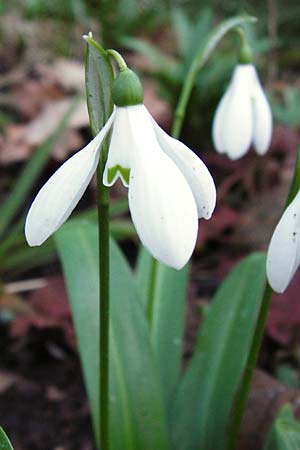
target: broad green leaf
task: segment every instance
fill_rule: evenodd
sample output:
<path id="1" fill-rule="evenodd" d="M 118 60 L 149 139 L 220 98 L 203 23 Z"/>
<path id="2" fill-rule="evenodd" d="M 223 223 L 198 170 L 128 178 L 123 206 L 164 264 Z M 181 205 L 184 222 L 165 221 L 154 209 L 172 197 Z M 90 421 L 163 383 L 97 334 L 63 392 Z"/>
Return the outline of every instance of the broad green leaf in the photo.
<path id="1" fill-rule="evenodd" d="M 300 422 L 295 419 L 292 408 L 290 404 L 287 404 L 282 407 L 269 432 L 263 450 L 295 450 L 300 449 Z"/>
<path id="2" fill-rule="evenodd" d="M 188 266 L 179 271 L 170 268 L 155 261 L 145 249 L 141 247 L 137 269 L 137 280 L 140 297 L 144 306 L 149 321 L 151 342 L 159 369 L 167 409 L 169 411 L 175 388 L 178 382 L 180 372 L 182 353 L 182 348 L 184 329 L 185 303 L 186 290 L 188 277 Z"/>
<path id="3" fill-rule="evenodd" d="M 87 37 L 86 63 L 85 66 L 86 92 L 89 117 L 93 135 L 97 134 L 103 126 L 111 114 L 113 107 L 111 92 L 111 87 L 113 79 L 113 71 L 111 62 L 105 50 L 95 41 L 91 37 Z"/>
<path id="4" fill-rule="evenodd" d="M 6 434 L 2 428 L 0 426 L 0 450 L 13 450 L 13 447 Z"/>
<path id="5" fill-rule="evenodd" d="M 141 304 L 137 296 L 135 280 L 126 262 L 115 243 L 111 241 L 110 267 L 111 275 L 110 291 L 111 303 L 110 346 L 110 418 L 111 450 L 130 450 L 134 449 L 153 450 L 164 450 L 168 448 L 162 397 L 158 373 L 151 351 L 148 328 Z M 74 220 L 66 225 L 56 233 L 55 238 L 65 274 L 72 310 L 86 385 L 91 407 L 95 432 L 99 438 L 98 384 L 99 366 L 99 299 L 98 276 L 98 234 L 96 225 Z"/>
<path id="6" fill-rule="evenodd" d="M 211 305 L 206 312 L 199 334 L 195 352 L 179 387 L 173 414 L 173 445 L 176 450 L 223 450 L 226 446 L 226 431 L 233 402 L 247 358 L 265 285 L 265 267 L 266 259 L 264 254 L 256 253 L 246 258 L 238 264 L 225 280 L 214 297 Z"/>

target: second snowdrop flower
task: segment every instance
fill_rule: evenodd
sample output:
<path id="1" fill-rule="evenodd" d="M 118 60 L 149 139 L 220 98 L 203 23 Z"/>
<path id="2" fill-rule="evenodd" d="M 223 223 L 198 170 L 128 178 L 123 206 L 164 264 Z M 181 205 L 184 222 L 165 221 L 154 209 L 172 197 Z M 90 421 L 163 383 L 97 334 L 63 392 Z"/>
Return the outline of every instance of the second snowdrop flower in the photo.
<path id="1" fill-rule="evenodd" d="M 268 250 L 267 259 L 267 274 L 268 280 L 273 290 L 278 293 L 283 293 L 287 288 L 300 264 L 300 190 L 284 212 L 272 236 Z"/>
<path id="2" fill-rule="evenodd" d="M 195 246 L 198 230 L 198 218 L 209 219 L 215 207 L 216 193 L 214 182 L 207 168 L 200 158 L 182 143 L 166 134 L 156 123 L 143 104 L 143 90 L 137 77 L 129 68 L 120 72 L 113 85 L 113 99 L 116 106 L 111 117 L 96 137 L 83 149 L 77 153 L 61 166 L 40 190 L 31 207 L 26 220 L 25 232 L 28 243 L 32 246 L 41 244 L 65 222 L 77 204 L 87 187 L 97 167 L 103 140 L 112 126 L 112 133 L 108 156 L 103 178 L 103 183 L 108 186 L 112 185 L 118 177 L 128 189 L 129 206 L 133 222 L 141 241 L 154 257 L 167 265 L 179 269 L 187 263 Z"/>
<path id="3" fill-rule="evenodd" d="M 214 118 L 213 125 L 213 140 L 216 150 L 220 153 L 225 153 L 230 159 L 235 160 L 243 156 L 249 149 L 252 144 L 258 154 L 263 155 L 267 150 L 270 144 L 272 133 L 272 113 L 267 99 L 258 77 L 255 67 L 251 62 L 251 56 L 248 47 L 245 48 L 244 40 L 240 54 L 240 63 L 235 67 L 231 81 L 217 108 Z"/>

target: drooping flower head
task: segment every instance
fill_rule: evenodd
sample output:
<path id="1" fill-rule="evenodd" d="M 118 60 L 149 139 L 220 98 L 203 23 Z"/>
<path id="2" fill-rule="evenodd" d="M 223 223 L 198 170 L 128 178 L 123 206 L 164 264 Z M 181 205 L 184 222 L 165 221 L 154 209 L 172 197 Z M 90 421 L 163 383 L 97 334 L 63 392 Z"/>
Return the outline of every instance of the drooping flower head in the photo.
<path id="1" fill-rule="evenodd" d="M 220 153 L 226 154 L 230 159 L 235 160 L 243 156 L 249 149 L 252 144 L 258 154 L 263 155 L 267 150 L 270 144 L 272 133 L 272 113 L 267 99 L 258 77 L 256 70 L 253 64 L 250 50 L 243 37 L 239 59 L 239 64 L 235 67 L 231 81 L 216 110 L 213 122 L 213 140 L 216 150 Z"/>
<path id="2" fill-rule="evenodd" d="M 143 104 L 143 90 L 137 77 L 129 68 L 121 71 L 115 80 L 112 93 L 115 106 L 113 113 L 98 135 L 85 147 L 65 162 L 39 191 L 29 211 L 25 226 L 26 239 L 31 246 L 40 245 L 66 221 L 77 204 L 87 187 L 97 167 L 103 141 L 108 132 L 112 128 L 108 157 L 103 176 L 103 183 L 110 187 L 119 177 L 128 190 L 129 208 L 137 233 L 143 244 L 153 256 L 165 264 L 178 269 L 184 266 L 189 259 L 195 246 L 198 230 L 198 218 L 209 219 L 215 207 L 216 197 L 215 185 L 207 168 L 200 158 L 181 142 L 171 137 L 159 127 Z"/>
<path id="3" fill-rule="evenodd" d="M 299 266 L 300 262 L 300 190 L 284 212 L 274 231 L 269 245 L 267 257 L 267 275 L 269 283 L 273 290 L 278 293 L 283 293 L 287 288 Z"/>

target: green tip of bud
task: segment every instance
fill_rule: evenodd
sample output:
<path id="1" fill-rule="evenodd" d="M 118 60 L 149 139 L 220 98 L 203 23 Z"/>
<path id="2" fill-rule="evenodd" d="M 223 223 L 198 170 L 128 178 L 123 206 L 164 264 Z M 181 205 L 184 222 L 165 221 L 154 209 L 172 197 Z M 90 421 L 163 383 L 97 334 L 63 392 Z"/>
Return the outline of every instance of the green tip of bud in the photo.
<path id="1" fill-rule="evenodd" d="M 238 56 L 238 60 L 239 64 L 251 64 L 253 61 L 253 56 L 252 51 L 246 39 L 244 31 L 241 27 L 237 27 L 236 30 L 240 37 L 241 42 Z"/>
<path id="2" fill-rule="evenodd" d="M 113 82 L 112 89 L 112 96 L 114 104 L 121 107 L 126 106 L 130 106 L 144 103 L 143 102 L 143 89 L 140 81 L 138 77 L 132 70 L 126 68 L 121 70 Z"/>

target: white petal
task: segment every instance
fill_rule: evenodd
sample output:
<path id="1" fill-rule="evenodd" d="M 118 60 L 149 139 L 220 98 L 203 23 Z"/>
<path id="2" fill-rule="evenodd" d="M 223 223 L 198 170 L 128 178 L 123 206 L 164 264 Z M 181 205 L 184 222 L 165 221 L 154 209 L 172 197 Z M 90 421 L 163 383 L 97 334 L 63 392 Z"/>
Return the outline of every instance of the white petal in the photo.
<path id="1" fill-rule="evenodd" d="M 279 293 L 284 292 L 294 275 L 300 263 L 300 191 L 286 210 L 275 229 L 269 246 L 267 258 L 267 274 L 268 280 L 273 290 Z"/>
<path id="2" fill-rule="evenodd" d="M 251 65 L 238 65 L 235 69 L 231 83 L 228 96 L 225 100 L 221 111 L 220 111 L 222 123 L 216 124 L 218 138 L 221 144 L 221 149 L 233 160 L 240 158 L 247 152 L 251 144 L 253 128 L 253 119 L 251 99 L 252 73 Z"/>
<path id="3" fill-rule="evenodd" d="M 263 89 L 258 78 L 255 68 L 253 66 L 253 89 L 252 93 L 253 103 L 253 114 L 254 120 L 253 139 L 253 143 L 256 150 L 258 154 L 264 154 L 269 147 L 271 141 L 272 133 L 272 116 L 271 109 Z"/>
<path id="4" fill-rule="evenodd" d="M 216 203 L 216 188 L 212 177 L 208 169 L 202 160 L 191 150 L 184 144 L 178 140 L 173 138 L 160 128 L 152 118 L 155 133 L 161 148 L 175 163 L 185 177 L 192 191 L 197 207 L 198 213 L 198 217 L 208 219 L 211 217 Z"/>
<path id="5" fill-rule="evenodd" d="M 131 153 L 132 149 L 128 143 L 128 136 L 132 134 L 130 129 L 129 114 L 140 107 L 141 105 L 130 107 L 115 107 L 116 114 L 115 116 L 113 128 L 108 155 L 108 157 L 103 176 L 103 183 L 107 186 L 113 185 L 119 176 L 124 185 L 128 188 L 128 181 L 124 175 L 124 169 L 128 171 L 130 169 Z"/>
<path id="6" fill-rule="evenodd" d="M 128 197 L 132 219 L 138 234 L 143 244 L 155 258 L 169 266 L 179 269 L 185 265 L 191 256 L 196 242 L 198 227 L 197 209 L 192 192 L 185 178 L 172 160 L 161 150 L 155 135 L 151 119 L 144 107 L 131 107 L 128 117 L 130 131 L 128 144 L 132 150 L 132 157 Z"/>
<path id="7" fill-rule="evenodd" d="M 214 145 L 217 151 L 222 154 L 225 150 L 222 140 L 222 131 L 224 124 L 224 114 L 226 114 L 227 106 L 228 102 L 230 99 L 230 95 L 231 84 L 230 84 L 221 99 L 218 105 L 214 116 L 212 130 L 212 134 Z"/>
<path id="8" fill-rule="evenodd" d="M 70 158 L 58 169 L 41 189 L 32 204 L 27 216 L 25 226 L 25 234 L 27 241 L 30 246 L 35 246 L 40 245 L 62 225 L 70 215 L 82 196 L 88 185 L 96 169 L 99 159 L 101 145 L 113 121 L 114 112 L 105 125 L 95 138 L 84 148 Z"/>

